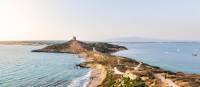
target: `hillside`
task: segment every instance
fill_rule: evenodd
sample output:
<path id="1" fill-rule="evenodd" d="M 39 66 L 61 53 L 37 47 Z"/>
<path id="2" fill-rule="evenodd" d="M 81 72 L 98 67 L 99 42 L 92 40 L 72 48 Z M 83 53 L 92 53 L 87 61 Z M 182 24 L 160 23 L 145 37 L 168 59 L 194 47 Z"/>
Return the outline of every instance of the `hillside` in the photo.
<path id="1" fill-rule="evenodd" d="M 96 51 L 104 53 L 109 53 L 116 52 L 122 50 L 127 50 L 127 48 L 125 47 L 111 44 L 99 42 L 91 43 L 87 42 L 89 43 L 84 42 L 74 39 L 73 39 L 69 41 L 61 44 L 57 44 L 48 46 L 42 49 L 34 50 L 32 51 L 35 52 L 54 52 L 69 53 L 73 53 L 75 54 L 83 52 L 92 51 Z"/>

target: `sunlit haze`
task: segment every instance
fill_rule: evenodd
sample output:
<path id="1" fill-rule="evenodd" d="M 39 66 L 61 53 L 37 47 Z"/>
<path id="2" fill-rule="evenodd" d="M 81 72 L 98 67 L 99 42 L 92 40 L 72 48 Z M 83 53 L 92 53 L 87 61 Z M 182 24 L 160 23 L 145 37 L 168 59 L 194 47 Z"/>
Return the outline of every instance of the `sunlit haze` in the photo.
<path id="1" fill-rule="evenodd" d="M 0 0 L 0 41 L 7 40 L 66 40 L 73 36 L 77 36 L 80 40 L 105 40 L 113 38 L 124 37 L 144 37 L 169 40 L 179 40 L 200 41 L 200 0 Z"/>

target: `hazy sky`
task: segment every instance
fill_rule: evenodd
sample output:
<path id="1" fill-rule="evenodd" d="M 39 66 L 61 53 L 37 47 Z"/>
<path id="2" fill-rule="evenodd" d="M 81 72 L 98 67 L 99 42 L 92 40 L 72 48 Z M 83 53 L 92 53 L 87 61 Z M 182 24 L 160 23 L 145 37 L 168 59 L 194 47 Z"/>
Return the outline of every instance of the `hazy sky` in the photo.
<path id="1" fill-rule="evenodd" d="M 68 39 L 74 35 L 76 35 L 79 39 L 88 40 L 101 40 L 120 37 L 129 37 L 131 36 L 166 39 L 195 40 L 200 40 L 200 0 L 0 0 L 0 40 L 61 40 Z"/>

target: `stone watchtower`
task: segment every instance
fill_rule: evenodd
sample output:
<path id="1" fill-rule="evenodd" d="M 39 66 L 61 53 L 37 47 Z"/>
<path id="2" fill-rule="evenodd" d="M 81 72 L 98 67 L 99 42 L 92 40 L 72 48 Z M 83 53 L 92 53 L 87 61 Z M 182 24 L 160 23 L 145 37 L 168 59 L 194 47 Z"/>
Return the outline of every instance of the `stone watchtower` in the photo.
<path id="1" fill-rule="evenodd" d="M 74 35 L 72 40 L 76 40 L 76 37 Z"/>

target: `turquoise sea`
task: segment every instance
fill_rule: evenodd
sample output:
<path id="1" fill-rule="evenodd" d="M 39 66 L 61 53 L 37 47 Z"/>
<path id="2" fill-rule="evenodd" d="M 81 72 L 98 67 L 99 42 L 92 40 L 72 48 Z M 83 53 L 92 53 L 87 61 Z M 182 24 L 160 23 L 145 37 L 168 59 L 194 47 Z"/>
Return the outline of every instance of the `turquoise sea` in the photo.
<path id="1" fill-rule="evenodd" d="M 44 46 L 21 45 L 0 45 L 0 87 L 82 87 L 87 84 L 88 79 L 89 75 L 89 70 L 87 69 L 83 69 L 76 67 L 76 65 L 84 61 L 82 60 L 76 56 L 71 54 L 57 53 L 34 53 L 30 51 L 44 47 Z"/>
<path id="2" fill-rule="evenodd" d="M 196 73 L 200 73 L 200 43 L 196 42 L 176 42 L 178 43 L 173 42 L 169 42 L 167 43 L 114 43 L 117 44 L 122 45 L 128 47 L 129 50 L 117 52 L 115 55 L 118 55 L 132 58 L 137 60 L 151 65 L 158 66 L 164 69 L 169 70 L 176 72 Z"/>

